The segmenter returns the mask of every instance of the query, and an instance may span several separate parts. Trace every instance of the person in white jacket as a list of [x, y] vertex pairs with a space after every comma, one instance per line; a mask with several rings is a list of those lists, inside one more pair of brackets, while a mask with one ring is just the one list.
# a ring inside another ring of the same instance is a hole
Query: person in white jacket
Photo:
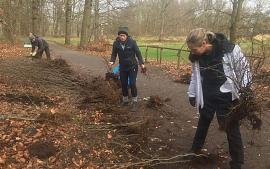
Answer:
[[232, 43], [221, 33], [215, 33], [207, 31], [202, 28], [198, 28], [191, 31], [187, 37], [186, 40], [188, 46], [191, 51], [189, 58], [192, 64], [192, 75], [188, 93], [190, 104], [195, 107], [196, 107], [200, 114], [198, 124], [191, 151], [195, 153], [199, 153], [203, 146], [205, 141], [209, 126], [213, 118], [215, 113], [220, 127], [225, 129], [229, 145], [229, 150], [232, 161], [230, 163], [231, 169], [240, 169], [244, 161], [243, 145], [240, 132], [239, 121], [237, 120], [230, 122], [229, 125], [225, 127], [226, 123], [226, 119], [230, 114], [231, 108], [239, 97], [239, 90], [243, 87], [247, 87], [250, 83], [251, 77], [248, 63], [239, 46]]

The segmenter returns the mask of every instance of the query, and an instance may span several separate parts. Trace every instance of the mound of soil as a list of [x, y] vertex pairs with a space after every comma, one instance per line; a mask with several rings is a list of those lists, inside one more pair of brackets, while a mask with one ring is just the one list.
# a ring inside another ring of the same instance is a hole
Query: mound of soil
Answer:
[[29, 146], [28, 149], [30, 156], [36, 156], [38, 158], [43, 160], [47, 159], [52, 156], [56, 154], [57, 153], [57, 149], [52, 142], [39, 142], [35, 143]]

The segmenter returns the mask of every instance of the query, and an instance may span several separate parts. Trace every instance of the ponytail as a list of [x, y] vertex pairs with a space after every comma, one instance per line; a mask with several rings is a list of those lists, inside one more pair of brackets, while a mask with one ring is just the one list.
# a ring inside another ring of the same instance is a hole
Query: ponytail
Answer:
[[207, 42], [212, 44], [216, 37], [215, 33], [209, 31], [207, 32], [206, 33], [207, 39], [206, 40]]

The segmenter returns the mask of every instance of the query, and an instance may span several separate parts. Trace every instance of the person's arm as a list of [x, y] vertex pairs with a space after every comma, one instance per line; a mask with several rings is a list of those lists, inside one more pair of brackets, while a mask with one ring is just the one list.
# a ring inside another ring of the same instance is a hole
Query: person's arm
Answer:
[[33, 42], [30, 40], [32, 48], [31, 52], [32, 54], [35, 50], [35, 48], [37, 45], [35, 41]]
[[136, 56], [138, 59], [139, 64], [140, 66], [144, 65], [144, 63], [141, 53], [137, 44], [135, 40], [134, 41], [134, 49]]
[[116, 44], [116, 40], [113, 44], [112, 52], [110, 62], [110, 64], [114, 64], [116, 60], [118, 52], [117, 49]]
[[31, 56], [35, 56], [38, 51], [38, 43], [36, 38], [35, 41], [32, 41], [30, 40], [32, 47], [31, 53], [30, 54]]
[[188, 90], [189, 101], [192, 106], [195, 107], [196, 103], [196, 82], [197, 84], [195, 69], [195, 65], [196, 64], [192, 63], [192, 72], [190, 84]]

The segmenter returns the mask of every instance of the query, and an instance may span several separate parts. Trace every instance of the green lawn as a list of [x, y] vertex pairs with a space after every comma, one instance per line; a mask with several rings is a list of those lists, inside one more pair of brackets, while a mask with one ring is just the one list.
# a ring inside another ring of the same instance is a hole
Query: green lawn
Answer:
[[[180, 41], [179, 39], [179, 42], [171, 41], [173, 42], [168, 41], [162, 42], [155, 41], [153, 40], [151, 41], [139, 38], [137, 42], [139, 46], [156, 46], [165, 48], [182, 49], [187, 50], [187, 47], [185, 43]], [[178, 59], [178, 55], [177, 57], [178, 51], [174, 50], [167, 49], [163, 49], [162, 52], [162, 56], [161, 61], [177, 61]], [[160, 57], [160, 49], [148, 47], [147, 57], [149, 59], [154, 59], [159, 61]], [[189, 54], [189, 52], [183, 51], [181, 51], [180, 56], [180, 60], [186, 62]], [[144, 57], [146, 56], [146, 47], [140, 47], [140, 49]]]
[[[46, 40], [58, 43], [64, 45], [65, 41], [65, 38], [63, 37], [45, 37]], [[78, 46], [80, 41], [80, 38], [71, 38], [71, 46]]]
[[[257, 41], [256, 40], [254, 44], [253, 42], [253, 47], [252, 46], [252, 42], [250, 41], [243, 41], [239, 42], [239, 44], [240, 45], [243, 52], [248, 55], [251, 54], [252, 50], [252, 47], [253, 49], [253, 53], [256, 54], [261, 54], [262, 52], [262, 46], [261, 42]], [[264, 44], [265, 45], [269, 47], [270, 47], [270, 41], [265, 41]]]

